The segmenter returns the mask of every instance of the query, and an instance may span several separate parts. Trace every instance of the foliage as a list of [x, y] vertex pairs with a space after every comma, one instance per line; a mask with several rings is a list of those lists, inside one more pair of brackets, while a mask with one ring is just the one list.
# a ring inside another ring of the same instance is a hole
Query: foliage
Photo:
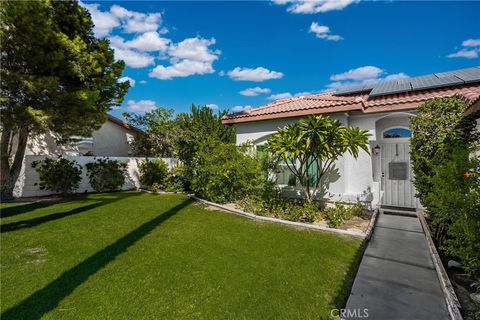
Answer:
[[90, 184], [96, 192], [102, 192], [119, 190], [125, 182], [125, 175], [127, 166], [126, 163], [115, 160], [111, 160], [107, 158], [105, 159], [98, 159], [94, 162], [88, 163], [85, 165], [87, 169]]
[[448, 161], [433, 168], [432, 189], [427, 195], [428, 211], [432, 226], [442, 250], [451, 256], [459, 258], [463, 264], [467, 272], [476, 277], [480, 277], [480, 161], [479, 157], [469, 157], [469, 150], [456, 148]]
[[166, 181], [169, 174], [169, 171], [166, 163], [161, 159], [157, 159], [153, 161], [146, 159], [138, 165], [140, 176], [140, 182], [143, 186], [152, 191], [159, 191], [153, 189], [164, 189], [166, 185]]
[[[340, 121], [321, 116], [313, 116], [306, 119], [302, 119], [297, 123], [288, 125], [284, 128], [280, 129], [278, 133], [274, 134], [267, 144], [267, 150], [275, 156], [283, 160], [291, 172], [295, 175], [303, 190], [306, 201], [311, 202], [318, 190], [323, 177], [333, 168], [335, 161], [345, 153], [348, 152], [356, 159], [361, 148], [368, 153], [368, 132], [352, 127], [343, 127]], [[315, 170], [317, 174], [311, 174]]]
[[93, 34], [93, 23], [87, 10], [74, 1], [3, 1], [0, 10], [0, 42], [2, 46], [2, 66], [0, 70], [0, 94], [1, 98], [0, 123], [2, 130], [2, 140], [0, 145], [1, 193], [2, 198], [12, 197], [13, 187], [19, 175], [28, 138], [48, 131], [57, 137], [59, 143], [68, 141], [71, 136], [88, 136], [105, 122], [110, 108], [121, 103], [130, 84], [117, 82], [125, 66], [123, 61], [116, 62], [108, 40], [95, 38]]
[[345, 205], [340, 203], [336, 203], [335, 207], [329, 207], [324, 210], [324, 214], [327, 221], [328, 227], [335, 228], [349, 220], [354, 217], [354, 215], [359, 212], [348, 207]]
[[200, 107], [192, 105], [190, 113], [181, 113], [176, 117], [176, 121], [178, 128], [178, 138], [176, 142], [178, 155], [179, 158], [185, 165], [190, 166], [197, 152], [202, 144], [209, 140], [216, 140], [221, 143], [234, 143], [235, 139], [235, 132], [233, 127], [222, 124], [222, 117], [228, 112], [222, 111], [215, 114], [212, 109], [206, 106]]
[[259, 162], [253, 157], [246, 153], [245, 147], [238, 147], [230, 143], [224, 143], [211, 139], [201, 144], [193, 160], [195, 172], [192, 181], [192, 190], [202, 198], [216, 202], [223, 203], [235, 201], [251, 194], [255, 194], [259, 192], [261, 187], [262, 171]]
[[60, 158], [56, 160], [48, 158], [41, 161], [36, 161], [32, 162], [32, 166], [38, 172], [40, 181], [39, 186], [41, 190], [50, 190], [63, 195], [64, 196], [73, 193], [79, 186], [81, 179], [82, 170], [80, 165], [75, 160], [68, 160], [64, 158]]
[[174, 110], [158, 107], [155, 109], [142, 115], [125, 112], [123, 115], [128, 123], [134, 127], [141, 129], [143, 131], [137, 133], [132, 143], [132, 147], [133, 153], [137, 156], [164, 157], [172, 157], [176, 154], [175, 145], [177, 134], [176, 125], [173, 119]]
[[185, 190], [189, 186], [189, 182], [187, 174], [186, 166], [180, 164], [180, 165], [175, 166], [167, 176], [166, 183], [165, 181], [166, 188], [165, 186], [165, 191], [170, 192], [181, 192]]
[[454, 146], [461, 147], [467, 147], [476, 141], [480, 138], [479, 134], [475, 130], [476, 121], [472, 118], [464, 118], [465, 105], [463, 101], [460, 97], [448, 97], [444, 98], [435, 98], [430, 100], [419, 106], [417, 116], [411, 118], [410, 122], [413, 133], [411, 140], [411, 155], [412, 167], [415, 174], [415, 178], [414, 182], [417, 192], [417, 196], [424, 206], [428, 207], [427, 196], [432, 188], [432, 184], [431, 179], [433, 175], [433, 168], [437, 165], [445, 162], [449, 157]]

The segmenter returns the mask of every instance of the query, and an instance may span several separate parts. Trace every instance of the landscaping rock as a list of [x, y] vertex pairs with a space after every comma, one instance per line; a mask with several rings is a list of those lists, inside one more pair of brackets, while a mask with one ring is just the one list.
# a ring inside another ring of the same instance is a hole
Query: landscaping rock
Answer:
[[471, 299], [478, 305], [480, 305], [480, 293], [471, 293], [470, 296]]
[[456, 268], [457, 269], [462, 269], [462, 264], [460, 262], [453, 260], [449, 260], [447, 264], [447, 267], [450, 269]]

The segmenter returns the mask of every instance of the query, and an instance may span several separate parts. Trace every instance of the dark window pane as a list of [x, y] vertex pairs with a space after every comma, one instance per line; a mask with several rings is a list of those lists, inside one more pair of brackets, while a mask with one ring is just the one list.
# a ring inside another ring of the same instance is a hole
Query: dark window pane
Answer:
[[394, 128], [384, 131], [383, 136], [384, 139], [395, 138], [410, 138], [411, 136], [411, 132], [409, 129], [401, 128]]

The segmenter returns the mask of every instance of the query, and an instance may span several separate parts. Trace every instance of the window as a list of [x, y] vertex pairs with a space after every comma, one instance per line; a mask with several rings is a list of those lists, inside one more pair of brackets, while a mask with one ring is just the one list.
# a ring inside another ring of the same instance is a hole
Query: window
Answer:
[[411, 131], [409, 129], [403, 128], [391, 128], [389, 129], [384, 131], [383, 134], [383, 139], [387, 139], [404, 138], [410, 138], [412, 135]]

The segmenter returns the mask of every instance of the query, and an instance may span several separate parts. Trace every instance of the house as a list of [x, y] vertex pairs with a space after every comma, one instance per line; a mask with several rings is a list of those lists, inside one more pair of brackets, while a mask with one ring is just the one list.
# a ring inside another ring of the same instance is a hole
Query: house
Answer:
[[142, 131], [111, 115], [108, 115], [108, 120], [97, 130], [93, 132], [91, 137], [74, 137], [74, 142], [67, 145], [58, 145], [53, 135], [49, 133], [30, 138], [27, 144], [26, 155], [58, 155], [79, 156], [83, 155], [104, 156], [127, 157], [132, 155], [131, 143], [136, 135]]
[[[93, 132], [91, 137], [72, 137], [74, 142], [64, 145], [57, 144], [55, 137], [52, 133], [46, 133], [29, 138], [26, 149], [21, 171], [14, 188], [14, 197], [23, 197], [42, 196], [51, 194], [51, 191], [45, 190], [40, 190], [38, 184], [39, 180], [39, 176], [35, 169], [32, 167], [32, 163], [50, 157], [62, 156], [70, 160], [76, 161], [83, 169], [86, 163], [93, 162], [96, 156], [105, 156], [127, 163], [127, 174], [126, 181], [122, 189], [126, 190], [140, 187], [137, 159], [132, 157], [132, 152], [131, 143], [135, 136], [143, 131], [129, 125], [116, 117], [109, 115], [107, 121], [97, 130]], [[85, 169], [82, 173], [82, 180], [77, 192], [91, 192], [93, 190], [88, 181]]]
[[[478, 107], [480, 103], [480, 67], [469, 68], [405, 79], [385, 81], [345, 88], [333, 93], [324, 93], [279, 100], [261, 107], [227, 115], [223, 119], [223, 124], [230, 124], [236, 127], [236, 141], [239, 145], [248, 141], [253, 143], [258, 151], [278, 129], [311, 115], [327, 115], [340, 121], [344, 126], [353, 126], [368, 131], [371, 135], [369, 139], [370, 154], [362, 151], [357, 159], [348, 154], [339, 159], [323, 183], [326, 187], [319, 197], [335, 200], [370, 202], [374, 206], [379, 205], [406, 208], [416, 208], [419, 204], [415, 196], [410, 159], [410, 138], [412, 134], [409, 128], [410, 118], [415, 116], [417, 107], [428, 99], [436, 97], [446, 97], [458, 95], [464, 99], [468, 108], [478, 116]], [[288, 192], [299, 195], [300, 191], [295, 185], [296, 181], [285, 168], [278, 176], [278, 183]]]

